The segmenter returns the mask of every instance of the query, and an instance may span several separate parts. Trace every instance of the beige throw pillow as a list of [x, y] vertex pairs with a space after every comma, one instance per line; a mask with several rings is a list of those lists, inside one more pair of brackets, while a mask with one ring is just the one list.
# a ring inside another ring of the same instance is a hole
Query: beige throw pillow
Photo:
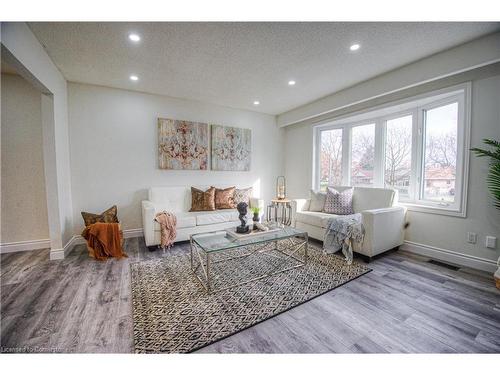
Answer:
[[252, 187], [244, 189], [235, 189], [234, 196], [234, 201], [235, 205], [239, 204], [240, 202], [244, 202], [250, 205], [250, 199], [252, 195]]
[[309, 211], [319, 212], [323, 211], [323, 210], [325, 203], [326, 197], [326, 193], [322, 192], [317, 192], [311, 189], [310, 194], [310, 200]]

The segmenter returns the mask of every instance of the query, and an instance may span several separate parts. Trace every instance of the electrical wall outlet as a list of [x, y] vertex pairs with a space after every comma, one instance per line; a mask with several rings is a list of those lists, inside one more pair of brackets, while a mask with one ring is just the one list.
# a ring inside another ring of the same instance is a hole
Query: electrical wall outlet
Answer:
[[468, 243], [475, 244], [477, 241], [477, 234], [474, 232], [467, 232], [467, 241]]
[[496, 248], [496, 237], [492, 236], [486, 236], [485, 246], [488, 248]]

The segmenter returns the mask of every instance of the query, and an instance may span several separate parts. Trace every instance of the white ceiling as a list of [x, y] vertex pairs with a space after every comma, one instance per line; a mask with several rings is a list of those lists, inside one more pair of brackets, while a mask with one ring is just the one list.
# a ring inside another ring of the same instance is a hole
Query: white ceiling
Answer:
[[[331, 23], [29, 23], [30, 27], [67, 80], [184, 98], [273, 114], [279, 114], [370, 78], [435, 53], [500, 29], [500, 23]], [[127, 39], [130, 32], [137, 32], [143, 39], [135, 45]], [[348, 47], [354, 42], [361, 44], [361, 49], [352, 53]], [[131, 82], [128, 77], [132, 74], [139, 75], [139, 82]], [[291, 78], [298, 83], [292, 88], [286, 84]], [[257, 107], [253, 105], [255, 99], [262, 103]]]

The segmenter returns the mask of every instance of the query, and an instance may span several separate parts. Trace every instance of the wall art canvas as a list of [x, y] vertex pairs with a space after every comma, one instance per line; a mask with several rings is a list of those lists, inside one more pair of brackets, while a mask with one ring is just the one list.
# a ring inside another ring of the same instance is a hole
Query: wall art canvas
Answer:
[[206, 170], [208, 167], [208, 157], [209, 141], [208, 124], [204, 123], [158, 118], [158, 146], [159, 168], [162, 169], [185, 170]]
[[222, 171], [249, 171], [251, 162], [251, 130], [247, 129], [216, 125], [211, 125], [212, 141], [211, 151], [212, 157], [212, 169]]

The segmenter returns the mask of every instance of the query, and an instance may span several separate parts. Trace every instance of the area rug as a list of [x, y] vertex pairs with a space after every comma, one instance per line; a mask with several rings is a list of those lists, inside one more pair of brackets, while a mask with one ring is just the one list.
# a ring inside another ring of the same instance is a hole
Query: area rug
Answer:
[[[186, 353], [191, 352], [243, 330], [312, 299], [352, 280], [370, 271], [366, 266], [355, 261], [349, 266], [340, 255], [327, 255], [316, 245], [309, 244], [309, 256], [307, 265], [243, 285], [208, 295], [191, 271], [189, 254], [174, 255], [155, 260], [140, 262], [131, 264], [131, 273], [135, 353]], [[226, 262], [212, 263], [212, 271], [216, 278], [215, 286], [220, 287], [250, 278], [257, 272], [261, 272], [280, 263], [295, 261], [277, 252], [268, 251], [263, 253]]]

